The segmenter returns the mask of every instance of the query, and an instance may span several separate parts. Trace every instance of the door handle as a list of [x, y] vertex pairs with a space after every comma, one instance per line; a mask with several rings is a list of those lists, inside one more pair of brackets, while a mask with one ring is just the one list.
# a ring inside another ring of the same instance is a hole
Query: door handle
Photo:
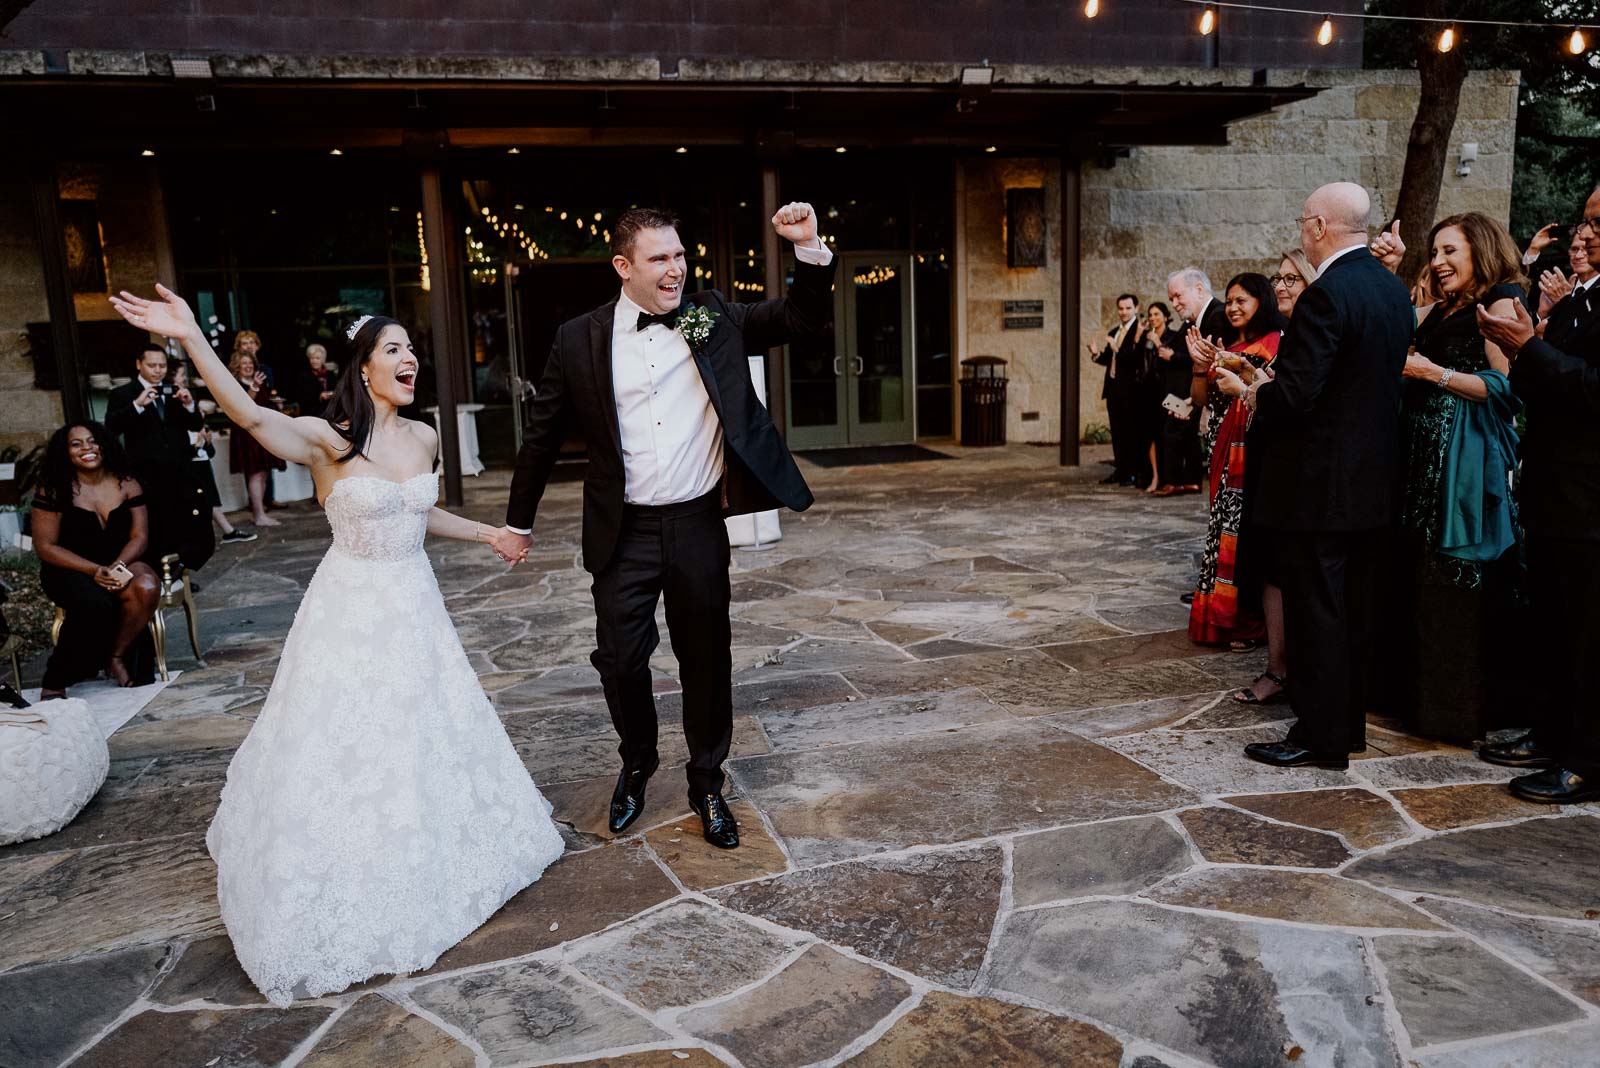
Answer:
[[833, 372], [836, 377], [839, 377], [842, 373], [841, 362], [842, 356], [836, 355], [833, 359]]
[[864, 371], [864, 358], [859, 356], [852, 357], [855, 364], [854, 373], [857, 377], [861, 376]]

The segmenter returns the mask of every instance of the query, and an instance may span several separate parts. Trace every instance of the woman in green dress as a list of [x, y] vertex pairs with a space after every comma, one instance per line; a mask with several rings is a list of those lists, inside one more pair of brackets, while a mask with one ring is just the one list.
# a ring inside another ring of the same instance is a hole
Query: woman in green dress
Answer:
[[[1403, 374], [1401, 425], [1405, 483], [1395, 557], [1393, 628], [1386, 656], [1389, 677], [1376, 695], [1378, 710], [1397, 713], [1415, 733], [1465, 743], [1480, 739], [1518, 713], [1506, 679], [1517, 658], [1508, 652], [1521, 585], [1521, 534], [1508, 486], [1515, 461], [1515, 433], [1510, 424], [1521, 403], [1509, 392], [1507, 357], [1480, 335], [1474, 314], [1478, 304], [1507, 317], [1525, 292], [1518, 250], [1504, 226], [1481, 213], [1471, 212], [1439, 220], [1429, 235], [1429, 267], [1438, 302], [1418, 308], [1418, 325]], [[1405, 250], [1391, 232], [1373, 245], [1386, 264], [1394, 267]]]

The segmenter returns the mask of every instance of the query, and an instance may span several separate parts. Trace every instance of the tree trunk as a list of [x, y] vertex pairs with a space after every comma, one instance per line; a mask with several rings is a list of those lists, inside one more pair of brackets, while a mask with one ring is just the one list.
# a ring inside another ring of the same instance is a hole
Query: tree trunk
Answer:
[[[1421, 88], [1418, 107], [1409, 138], [1402, 179], [1393, 217], [1401, 220], [1401, 236], [1408, 249], [1400, 268], [1400, 277], [1410, 286], [1426, 262], [1429, 250], [1423, 246], [1435, 220], [1441, 185], [1448, 159], [1450, 140], [1458, 112], [1461, 89], [1467, 72], [1463, 46], [1458, 33], [1457, 46], [1447, 53], [1438, 52], [1436, 29], [1426, 28], [1418, 31], [1417, 54]], [[1442, 0], [1430, 0], [1422, 6], [1426, 15], [1443, 15]]]

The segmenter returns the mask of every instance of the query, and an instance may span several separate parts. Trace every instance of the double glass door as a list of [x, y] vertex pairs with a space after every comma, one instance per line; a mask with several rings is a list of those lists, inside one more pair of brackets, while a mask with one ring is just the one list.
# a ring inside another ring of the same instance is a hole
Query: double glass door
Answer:
[[910, 441], [913, 437], [912, 323], [911, 256], [905, 253], [877, 254], [839, 254], [834, 293], [834, 329], [831, 337], [806, 339], [791, 344], [787, 361], [789, 444], [798, 448]]

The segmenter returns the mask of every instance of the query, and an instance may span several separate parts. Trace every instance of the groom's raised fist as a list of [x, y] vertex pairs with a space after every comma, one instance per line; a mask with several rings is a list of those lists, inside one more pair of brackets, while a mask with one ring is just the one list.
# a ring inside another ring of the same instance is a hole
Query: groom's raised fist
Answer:
[[820, 247], [817, 222], [814, 210], [810, 204], [802, 202], [793, 202], [783, 206], [776, 212], [771, 221], [777, 234], [799, 246], [808, 247]]

